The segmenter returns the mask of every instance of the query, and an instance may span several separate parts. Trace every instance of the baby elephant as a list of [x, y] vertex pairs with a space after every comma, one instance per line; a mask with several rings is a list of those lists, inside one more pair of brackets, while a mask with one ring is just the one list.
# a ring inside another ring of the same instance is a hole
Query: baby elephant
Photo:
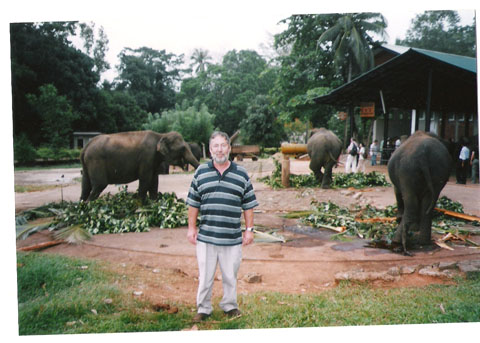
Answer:
[[[310, 158], [310, 168], [314, 173], [317, 180], [322, 183], [322, 188], [329, 188], [332, 181], [332, 169], [334, 165], [336, 165], [342, 149], [342, 143], [338, 137], [331, 131], [321, 127], [315, 134], [310, 137], [307, 143], [307, 152]], [[322, 174], [322, 167], [324, 171]]]
[[410, 255], [407, 250], [407, 233], [412, 230], [414, 236], [413, 243], [424, 245], [431, 244], [431, 231], [432, 217], [435, 205], [441, 191], [449, 179], [452, 162], [449, 152], [445, 146], [436, 135], [418, 130], [400, 146], [393, 154], [388, 163], [388, 172], [393, 185], [398, 208], [397, 219], [399, 223], [393, 241], [402, 244], [404, 255]]

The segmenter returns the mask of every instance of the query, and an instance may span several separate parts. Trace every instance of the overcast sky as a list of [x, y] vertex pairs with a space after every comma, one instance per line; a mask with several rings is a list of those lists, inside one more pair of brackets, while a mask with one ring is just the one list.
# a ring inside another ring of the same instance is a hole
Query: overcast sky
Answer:
[[[125, 46], [134, 49], [145, 46], [157, 50], [165, 50], [169, 53], [184, 54], [187, 64], [194, 49], [199, 48], [209, 51], [215, 62], [220, 62], [224, 54], [231, 50], [254, 49], [261, 53], [260, 44], [268, 45], [273, 35], [285, 29], [286, 25], [278, 25], [279, 21], [293, 14], [308, 13], [361, 12], [374, 11], [384, 14], [388, 23], [389, 43], [394, 43], [396, 38], [403, 38], [415, 15], [429, 9], [451, 9], [458, 10], [464, 20], [463, 24], [472, 22], [474, 13], [473, 1], [466, 0], [448, 1], [439, 0], [433, 1], [404, 0], [391, 5], [384, 1], [374, 0], [352, 1], [339, 0], [335, 1], [305, 0], [181, 0], [156, 1], [142, 0], [118, 0], [114, 1], [86, 0], [70, 5], [68, 1], [52, 0], [35, 1], [31, 0], [18, 0], [11, 4], [11, 14], [8, 21], [36, 21], [65, 20], [93, 21], [99, 26], [103, 26], [109, 40], [109, 49], [107, 57], [113, 69], [118, 62], [117, 55]], [[459, 11], [463, 9], [470, 9], [470, 11]]]
[[[114, 67], [118, 62], [117, 55], [124, 47], [137, 48], [144, 46], [177, 54], [184, 54], [187, 63], [195, 47], [209, 51], [215, 62], [219, 62], [224, 54], [233, 49], [253, 49], [261, 52], [260, 44], [267, 45], [272, 41], [273, 35], [284, 30], [287, 26], [278, 22], [296, 13], [322, 13], [346, 11], [355, 11], [355, 7], [343, 7], [339, 6], [328, 8], [319, 5], [321, 1], [316, 1], [317, 5], [299, 6], [281, 3], [275, 6], [268, 2], [248, 6], [244, 5], [253, 1], [235, 1], [243, 5], [234, 6], [230, 5], [210, 6], [204, 5], [208, 2], [197, 1], [196, 5], [188, 6], [185, 12], [182, 5], [172, 5], [144, 16], [135, 18], [124, 18], [107, 15], [95, 20], [98, 26], [103, 26], [109, 39], [109, 46], [108, 59]], [[380, 12], [386, 16], [388, 24], [387, 32], [389, 36], [388, 42], [393, 44], [396, 38], [404, 38], [412, 19], [427, 8], [420, 8], [407, 10], [403, 8], [395, 8], [383, 6], [376, 8], [361, 9]], [[445, 7], [445, 9], [457, 9], [465, 23], [473, 23], [474, 10], [459, 10], [460, 8]]]

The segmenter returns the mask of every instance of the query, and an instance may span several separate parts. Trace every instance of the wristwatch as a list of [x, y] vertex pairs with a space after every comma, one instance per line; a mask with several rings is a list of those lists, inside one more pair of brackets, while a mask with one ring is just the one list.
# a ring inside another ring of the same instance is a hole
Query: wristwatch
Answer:
[[246, 231], [253, 232], [254, 228], [252, 227], [246, 227]]

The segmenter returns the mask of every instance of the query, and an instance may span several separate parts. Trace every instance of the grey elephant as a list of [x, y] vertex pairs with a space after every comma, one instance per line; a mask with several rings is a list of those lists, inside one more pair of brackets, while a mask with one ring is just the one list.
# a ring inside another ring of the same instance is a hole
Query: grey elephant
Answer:
[[[202, 157], [203, 156], [201, 147], [196, 143], [191, 143], [189, 142], [188, 144], [192, 153], [199, 162]], [[171, 163], [171, 166], [172, 165], [181, 167], [185, 172], [186, 170], [187, 172], [189, 163], [183, 159]], [[162, 162], [159, 168], [159, 174], [169, 174], [169, 172], [170, 164], [166, 162]]]
[[[321, 128], [309, 138], [307, 145], [307, 152], [310, 158], [310, 162], [309, 166], [318, 181], [322, 183], [322, 189], [330, 188], [332, 180], [332, 168], [336, 165], [342, 149], [342, 141], [331, 131], [325, 128]], [[322, 167], [324, 171], [322, 174]]]
[[193, 155], [188, 144], [184, 141], [182, 136], [176, 132], [171, 132], [162, 134], [151, 131], [133, 131], [111, 134], [103, 134], [95, 137], [85, 146], [81, 153], [82, 173], [82, 189], [81, 200], [88, 201], [95, 200], [108, 184], [122, 184], [131, 182], [139, 179], [138, 193], [143, 202], [148, 192], [151, 199], [155, 199], [158, 194], [158, 176], [162, 163], [171, 163], [175, 161], [184, 160], [196, 168], [199, 164], [198, 160]]
[[[411, 255], [407, 250], [407, 243], [426, 245], [431, 244], [431, 227], [434, 208], [441, 191], [449, 179], [452, 163], [448, 149], [436, 135], [418, 130], [400, 146], [392, 155], [388, 163], [388, 173], [393, 185], [398, 208], [397, 219], [399, 223], [392, 241], [402, 244], [404, 255]], [[413, 235], [413, 239], [407, 242], [407, 236], [410, 231]]]

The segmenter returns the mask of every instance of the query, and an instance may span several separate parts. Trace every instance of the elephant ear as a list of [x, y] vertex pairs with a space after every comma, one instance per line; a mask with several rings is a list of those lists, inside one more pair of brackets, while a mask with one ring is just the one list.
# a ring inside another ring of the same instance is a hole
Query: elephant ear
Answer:
[[170, 149], [169, 148], [169, 144], [170, 144], [167, 136], [164, 136], [158, 141], [157, 146], [157, 150], [159, 153], [162, 159], [165, 159], [169, 154]]

